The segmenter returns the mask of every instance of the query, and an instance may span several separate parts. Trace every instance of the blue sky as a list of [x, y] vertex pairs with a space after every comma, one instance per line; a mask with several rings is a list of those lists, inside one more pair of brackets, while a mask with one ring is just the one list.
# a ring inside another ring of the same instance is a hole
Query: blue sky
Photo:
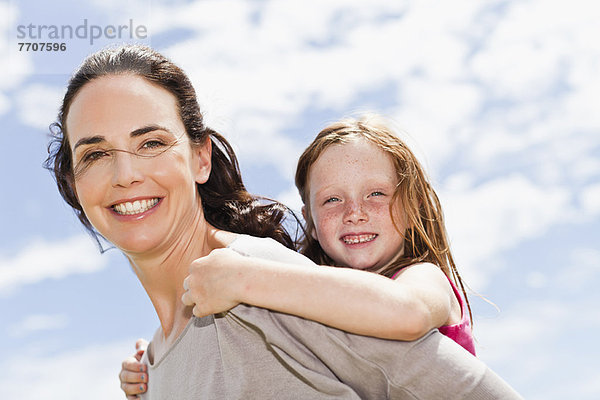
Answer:
[[18, 52], [18, 25], [114, 26], [132, 24], [147, 27], [147, 36], [139, 39], [169, 56], [187, 71], [194, 83], [209, 125], [227, 135], [237, 151], [248, 188], [257, 193], [274, 197], [298, 209], [300, 201], [291, 181], [297, 157], [317, 132], [329, 122], [364, 111], [377, 111], [393, 119], [426, 167], [442, 200], [456, 261], [469, 287], [496, 305], [498, 309], [472, 294], [478, 355], [528, 399], [597, 399], [600, 395], [600, 373], [595, 333], [600, 329], [599, 295], [600, 275], [600, 45], [600, 6], [585, 0], [476, 1], [460, 0], [451, 2], [374, 0], [240, 1], [131, 1], [50, 2], [0, 0], [0, 104], [2, 193], [0, 203], [0, 393], [3, 399], [121, 398], [117, 376], [123, 358], [131, 353], [137, 337], [151, 337], [158, 323], [153, 308], [123, 256], [113, 249], [101, 255], [60, 196], [49, 173], [40, 167], [46, 155], [47, 127], [54, 119], [69, 75], [86, 54], [118, 39], [64, 38], [65, 52]]

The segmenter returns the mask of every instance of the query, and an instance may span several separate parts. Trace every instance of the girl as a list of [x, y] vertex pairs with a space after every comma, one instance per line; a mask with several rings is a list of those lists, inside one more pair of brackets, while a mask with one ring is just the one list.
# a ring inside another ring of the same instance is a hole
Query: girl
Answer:
[[[306, 268], [297, 265], [244, 256], [227, 248], [214, 250], [208, 256], [195, 260], [184, 283], [183, 303], [193, 307], [193, 314], [199, 317], [229, 310], [240, 302], [299, 316], [356, 334], [399, 340], [415, 340], [435, 327], [475, 355], [470, 325], [470, 309], [462, 281], [451, 256], [439, 200], [414, 155], [381, 119], [375, 116], [368, 116], [357, 120], [344, 120], [322, 130], [300, 157], [296, 174], [296, 183], [304, 205], [302, 210], [306, 223], [305, 235], [300, 246], [301, 252], [317, 263], [340, 267]], [[143, 392], [145, 377], [142, 364], [131, 358], [125, 362], [120, 377], [127, 395]]]

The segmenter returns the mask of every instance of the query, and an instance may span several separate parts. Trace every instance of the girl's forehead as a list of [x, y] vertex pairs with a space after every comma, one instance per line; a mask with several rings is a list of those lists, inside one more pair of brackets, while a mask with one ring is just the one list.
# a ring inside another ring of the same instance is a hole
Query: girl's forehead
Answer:
[[346, 164], [350, 165], [361, 164], [379, 164], [382, 162], [391, 161], [390, 155], [384, 151], [375, 144], [364, 138], [357, 137], [349, 139], [346, 143], [335, 143], [331, 144], [324, 149], [312, 165], [312, 168], [327, 167], [331, 164]]
[[309, 170], [308, 183], [310, 193], [331, 186], [353, 187], [370, 182], [397, 182], [397, 175], [395, 165], [391, 156], [369, 141], [361, 138], [347, 143], [338, 143], [328, 146], [311, 166]]

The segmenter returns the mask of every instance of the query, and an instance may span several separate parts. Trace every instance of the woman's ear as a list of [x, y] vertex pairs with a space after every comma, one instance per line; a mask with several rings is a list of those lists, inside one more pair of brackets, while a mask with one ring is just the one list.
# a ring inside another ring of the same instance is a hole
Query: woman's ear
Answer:
[[212, 141], [208, 136], [203, 144], [199, 145], [193, 145], [195, 172], [195, 181], [199, 184], [203, 184], [207, 182], [209, 178], [211, 170], [212, 150]]

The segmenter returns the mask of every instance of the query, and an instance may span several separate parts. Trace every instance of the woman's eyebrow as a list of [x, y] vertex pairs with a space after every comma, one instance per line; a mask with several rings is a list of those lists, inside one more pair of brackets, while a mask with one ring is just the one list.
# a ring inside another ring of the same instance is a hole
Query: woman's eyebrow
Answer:
[[[161, 130], [166, 132], [171, 133], [169, 129], [159, 125], [149, 125], [134, 130], [130, 133], [130, 137], [134, 138], [156, 130]], [[93, 136], [80, 139], [73, 147], [73, 153], [80, 145], [87, 145], [100, 143], [106, 140], [104, 136], [98, 135]]]
[[84, 145], [95, 144], [105, 141], [105, 137], [98, 135], [94, 136], [93, 136], [80, 139], [73, 147], [73, 151], [74, 153], [78, 146]]
[[171, 133], [170, 130], [162, 126], [158, 125], [149, 125], [136, 129], [129, 134], [132, 138], [140, 136], [153, 131], [160, 130], [170, 133]]

